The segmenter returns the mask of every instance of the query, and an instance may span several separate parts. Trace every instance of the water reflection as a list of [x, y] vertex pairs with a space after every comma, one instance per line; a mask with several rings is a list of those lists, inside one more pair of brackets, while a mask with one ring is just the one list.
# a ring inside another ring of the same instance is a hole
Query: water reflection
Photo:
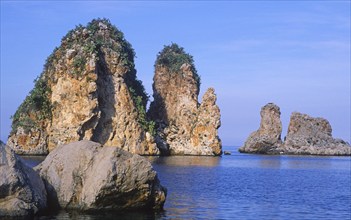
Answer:
[[282, 164], [282, 162], [280, 158], [281, 157], [270, 157], [260, 160], [260, 167], [262, 168], [277, 169], [281, 168]]
[[111, 212], [89, 213], [84, 213], [76, 211], [67, 211], [63, 210], [59, 212], [54, 214], [55, 215], [50, 215], [37, 217], [34, 219], [43, 220], [55, 219], [64, 220], [103, 220], [101, 219], [108, 220], [112, 220], [116, 219], [125, 220], [142, 220], [161, 219], [164, 215], [163, 211], [159, 213], [157, 212], [127, 212], [121, 213]]
[[319, 157], [310, 157], [306, 156], [302, 157], [294, 156], [289, 156], [286, 161], [286, 167], [290, 169], [329, 169], [333, 167], [333, 161], [331, 158]]
[[147, 157], [147, 158], [151, 163], [156, 164], [161, 164], [169, 166], [182, 166], [186, 167], [193, 166], [214, 167], [218, 165], [220, 161], [221, 157], [201, 156], [171, 156], [167, 157]]

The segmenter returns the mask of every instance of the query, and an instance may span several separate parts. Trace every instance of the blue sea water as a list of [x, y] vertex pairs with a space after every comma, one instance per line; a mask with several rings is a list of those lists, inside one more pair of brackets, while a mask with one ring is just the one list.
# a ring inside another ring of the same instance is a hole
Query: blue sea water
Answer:
[[[171, 157], [148, 157], [157, 172], [162, 185], [166, 186], [169, 191], [163, 212], [158, 213], [90, 214], [75, 213], [63, 211], [54, 215], [41, 217], [38, 219], [351, 219], [351, 157], [288, 156], [274, 155], [276, 156], [244, 154], [237, 153], [237, 147], [225, 147], [225, 150], [231, 151], [233, 155], [224, 155], [220, 157], [175, 156]], [[33, 166], [40, 162], [29, 159], [28, 163]]]

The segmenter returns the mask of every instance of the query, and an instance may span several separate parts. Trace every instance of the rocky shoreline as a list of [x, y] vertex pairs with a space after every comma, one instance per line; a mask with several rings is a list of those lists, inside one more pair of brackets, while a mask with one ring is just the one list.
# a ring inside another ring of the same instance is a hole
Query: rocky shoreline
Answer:
[[272, 103], [269, 103], [261, 108], [261, 121], [260, 128], [249, 136], [243, 146], [239, 148], [239, 152], [244, 153], [269, 154], [309, 155], [334, 156], [351, 156], [351, 148], [350, 144], [340, 139], [336, 139], [332, 137], [332, 129], [330, 124], [326, 119], [320, 118], [315, 118], [308, 115], [297, 112], [293, 112], [291, 115], [287, 134], [284, 141], [281, 140], [282, 124], [280, 118], [280, 108], [276, 105]]

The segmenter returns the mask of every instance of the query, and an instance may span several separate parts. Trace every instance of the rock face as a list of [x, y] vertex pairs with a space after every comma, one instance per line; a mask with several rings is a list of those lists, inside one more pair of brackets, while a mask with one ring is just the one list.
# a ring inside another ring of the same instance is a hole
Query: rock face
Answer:
[[45, 209], [47, 204], [47, 200], [45, 187], [39, 175], [32, 169], [26, 166], [21, 160], [9, 147], [1, 143], [0, 146], [0, 218], [6, 216], [32, 216]]
[[276, 105], [272, 103], [268, 103], [268, 104], [262, 107], [260, 112], [261, 120], [259, 129], [251, 134], [250, 135], [243, 146], [239, 150], [240, 152], [253, 153], [272, 153], [276, 152], [276, 149], [280, 147], [282, 143], [281, 139], [282, 125], [280, 118], [281, 113], [280, 108]]
[[41, 76], [36, 80], [35, 87], [18, 109], [13, 118], [12, 131], [8, 140], [7, 144], [20, 154], [46, 154], [58, 145], [80, 140], [92, 140], [108, 146], [118, 146], [130, 152], [145, 155], [158, 155], [159, 151], [151, 134], [153, 126], [147, 119], [145, 109], [147, 101], [147, 96], [141, 83], [136, 77], [136, 71], [134, 67], [134, 52], [130, 45], [124, 38], [122, 33], [105, 18], [91, 21], [86, 27], [78, 26], [64, 37], [60, 47], [55, 49], [48, 59]]
[[288, 133], [283, 144], [280, 139], [282, 128], [280, 120], [280, 112], [279, 107], [271, 103], [269, 103], [261, 109], [261, 125], [259, 130], [251, 134], [245, 143], [243, 147], [239, 148], [239, 152], [250, 153], [273, 154], [296, 154], [319, 155], [334, 155], [338, 156], [351, 155], [351, 146], [346, 142], [340, 139], [334, 139], [332, 136], [332, 130], [331, 126], [327, 120], [322, 118], [314, 118], [307, 115], [296, 112], [292, 113], [288, 129]]
[[219, 155], [222, 153], [221, 146], [221, 142], [218, 136], [218, 129], [220, 126], [220, 111], [216, 103], [216, 96], [212, 88], [208, 89], [204, 95], [201, 104], [198, 103], [198, 98], [200, 86], [200, 79], [194, 66], [192, 57], [184, 52], [184, 49], [175, 44], [173, 44], [164, 48], [159, 54], [155, 64], [155, 71], [153, 87], [153, 94], [154, 100], [151, 104], [148, 114], [156, 122], [157, 128], [157, 132], [156, 141], [158, 146], [164, 154], [177, 155]]
[[330, 123], [326, 119], [320, 118], [314, 118], [307, 115], [296, 112], [292, 112], [291, 116], [287, 134], [283, 149], [285, 153], [292, 154], [302, 154], [325, 155], [351, 155], [351, 146], [346, 142], [340, 139], [334, 139], [332, 136], [332, 129]]
[[108, 210], [114, 211], [140, 209], [162, 209], [166, 196], [166, 190], [160, 184], [156, 174], [151, 165], [146, 159], [138, 155], [134, 155], [119, 148], [115, 147], [104, 147], [98, 143], [84, 140], [57, 147], [48, 155], [44, 161], [35, 168], [41, 175], [47, 188], [50, 208], [76, 209], [85, 211]]

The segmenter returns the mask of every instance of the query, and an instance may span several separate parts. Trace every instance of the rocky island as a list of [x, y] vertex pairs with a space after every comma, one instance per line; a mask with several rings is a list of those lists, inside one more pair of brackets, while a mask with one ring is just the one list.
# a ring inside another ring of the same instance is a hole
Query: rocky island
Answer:
[[184, 52], [184, 50], [175, 44], [165, 47], [159, 55], [155, 65], [154, 90], [154, 100], [148, 113], [146, 109], [148, 98], [141, 81], [137, 79], [134, 63], [134, 50], [121, 32], [106, 19], [97, 19], [92, 21], [86, 26], [79, 25], [62, 39], [61, 44], [48, 58], [41, 75], [36, 79], [34, 88], [17, 110], [12, 119], [12, 130], [6, 144], [20, 154], [46, 155], [59, 145], [82, 140], [90, 140], [106, 146], [117, 146], [129, 152], [141, 155], [167, 155], [172, 154], [182, 155], [186, 154], [199, 155], [221, 155], [221, 143], [217, 133], [220, 125], [220, 113], [216, 101], [216, 96], [213, 89], [209, 89], [204, 95], [202, 103], [198, 103], [200, 80], [194, 66], [192, 57]]
[[260, 128], [249, 136], [244, 145], [238, 149], [241, 153], [246, 153], [273, 154], [287, 154], [310, 155], [329, 155], [344, 156], [351, 155], [351, 148], [350, 144], [340, 139], [336, 139], [332, 137], [332, 129], [330, 124], [326, 119], [320, 118], [315, 118], [302, 113], [294, 112], [291, 115], [287, 135], [283, 143], [281, 139], [282, 125], [280, 118], [280, 108], [271, 102], [261, 108], [261, 121]]
[[152, 128], [146, 118], [146, 108], [147, 97], [143, 86], [136, 76], [136, 71], [134, 65], [134, 58], [135, 54], [129, 42], [124, 39], [123, 33], [105, 19], [92, 20], [86, 27], [80, 25], [63, 37], [60, 47], [56, 48], [46, 61], [43, 72], [35, 82], [35, 87], [30, 93], [13, 116], [12, 131], [8, 140], [7, 144], [20, 154], [46, 154], [59, 145], [81, 140], [91, 140], [109, 146], [118, 146], [130, 152], [145, 155], [158, 155], [159, 151], [152, 137]]
[[153, 87], [153, 94], [154, 100], [151, 104], [148, 113], [152, 119], [156, 122], [157, 132], [156, 141], [157, 145], [162, 152], [167, 155], [221, 155], [222, 151], [221, 142], [218, 135], [218, 129], [220, 126], [220, 112], [219, 108], [216, 104], [216, 96], [213, 88], [209, 88], [203, 96], [201, 104], [198, 102], [198, 98], [200, 87], [200, 78], [194, 65], [192, 56], [186, 53], [183, 48], [176, 44], [172, 44], [163, 48], [158, 56], [155, 65], [155, 71]]

